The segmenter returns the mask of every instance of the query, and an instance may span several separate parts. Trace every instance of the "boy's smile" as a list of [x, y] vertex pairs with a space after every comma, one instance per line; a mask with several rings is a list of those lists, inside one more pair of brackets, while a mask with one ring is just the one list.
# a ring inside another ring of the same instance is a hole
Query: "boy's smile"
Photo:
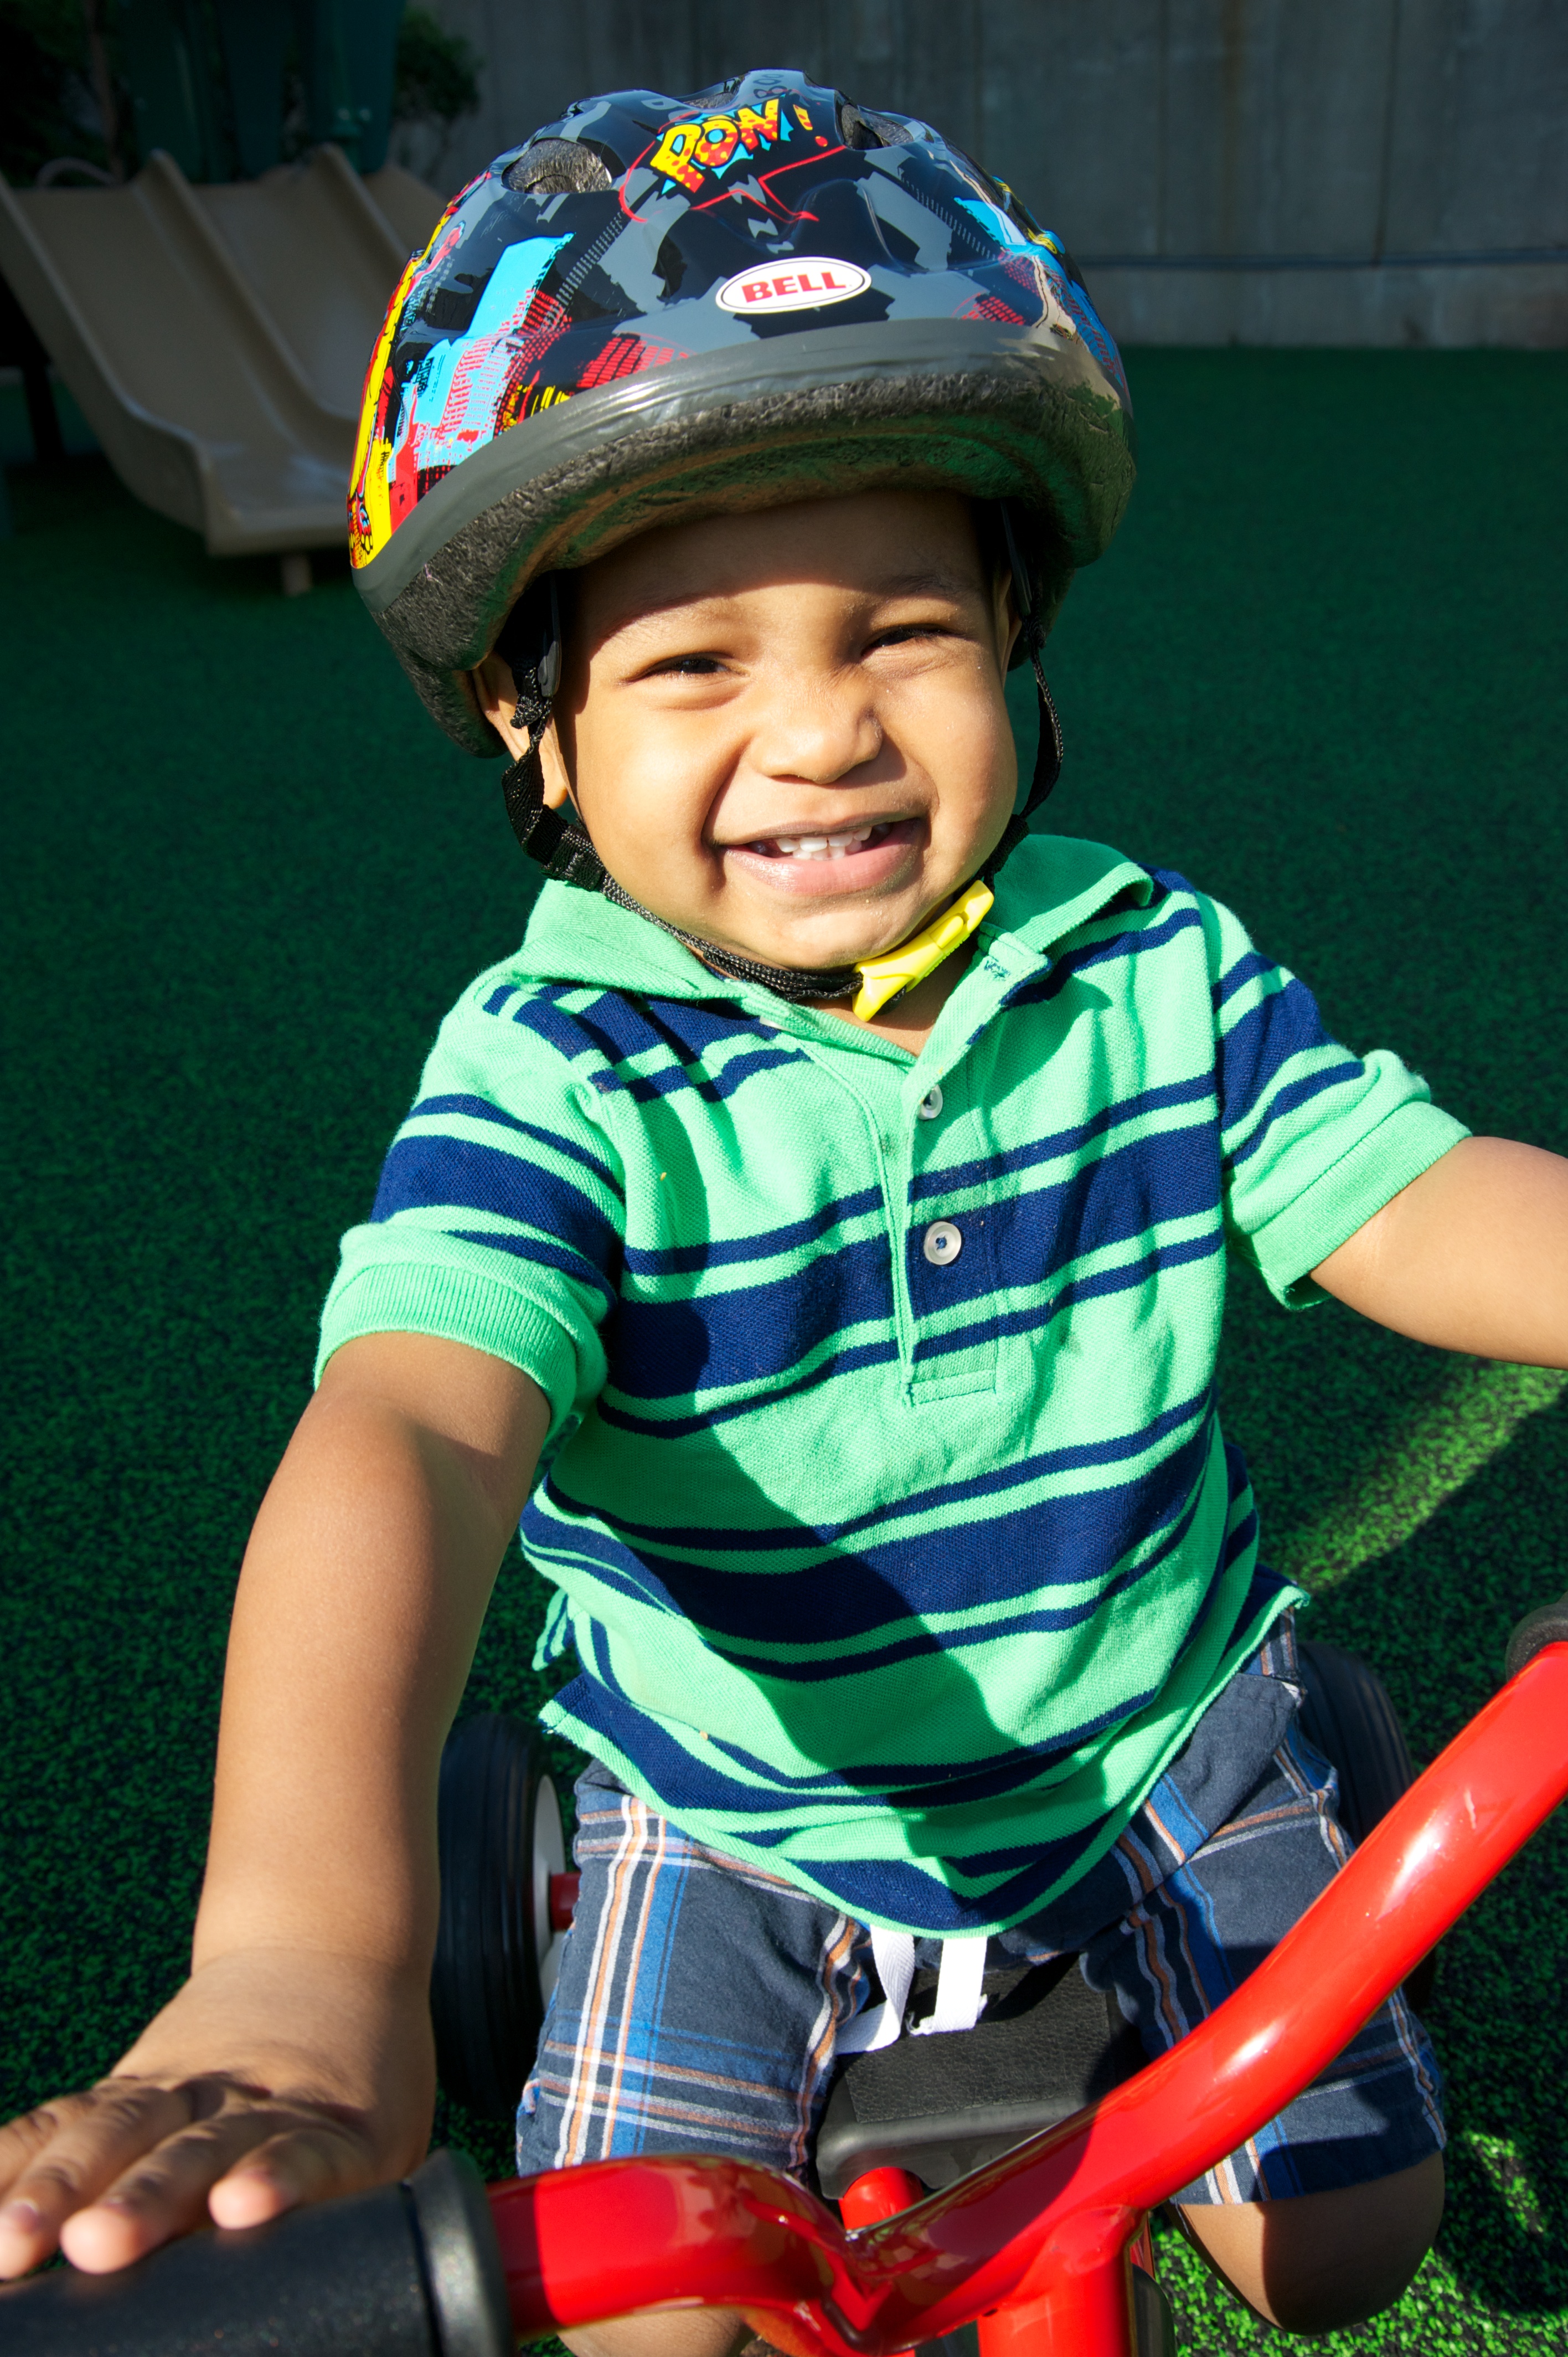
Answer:
[[[985, 861], [1014, 809], [1017, 767], [1002, 686], [1015, 626], [1007, 587], [987, 575], [968, 502], [948, 493], [875, 492], [650, 532], [575, 575], [564, 680], [542, 752], [550, 801], [572, 794], [605, 867], [623, 889], [670, 925], [757, 960], [799, 967], [840, 965], [890, 949], [918, 931]], [[487, 714], [514, 748], [510, 674], [493, 656], [477, 676]]]

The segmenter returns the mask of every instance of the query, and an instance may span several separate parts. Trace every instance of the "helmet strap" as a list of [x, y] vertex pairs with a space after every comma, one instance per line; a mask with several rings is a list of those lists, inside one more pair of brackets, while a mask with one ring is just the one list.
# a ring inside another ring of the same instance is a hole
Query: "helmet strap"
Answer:
[[570, 813], [545, 805], [540, 745], [550, 717], [547, 707], [542, 721], [513, 723], [529, 726], [529, 748], [507, 771], [501, 782], [507, 814], [520, 846], [543, 867], [548, 877], [591, 890], [605, 890], [609, 881], [585, 831]]
[[1022, 641], [1036, 686], [1039, 726], [1035, 766], [1027, 795], [1021, 810], [1015, 813], [982, 874], [990, 881], [1027, 833], [1029, 817], [1048, 799], [1059, 778], [1064, 755], [1060, 721], [1045, 675], [1043, 655], [1045, 634], [1031, 577], [1019, 548], [1011, 500], [998, 500]]
[[511, 721], [512, 729], [528, 731], [528, 749], [511, 766], [501, 781], [507, 813], [521, 847], [542, 866], [550, 877], [593, 890], [603, 889], [606, 875], [586, 832], [569, 812], [549, 807], [545, 802], [541, 750], [563, 674], [564, 652], [558, 576], [553, 572], [541, 579], [515, 606], [495, 644], [511, 672], [517, 700]]

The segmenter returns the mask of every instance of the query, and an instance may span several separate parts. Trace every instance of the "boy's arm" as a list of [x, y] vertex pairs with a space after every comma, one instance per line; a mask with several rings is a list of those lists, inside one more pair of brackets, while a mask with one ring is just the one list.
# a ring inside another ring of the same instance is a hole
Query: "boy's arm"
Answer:
[[543, 1394], [516, 1369], [463, 1346], [415, 1335], [381, 1335], [350, 1341], [333, 1356], [263, 1502], [239, 1584], [226, 1674], [212, 1832], [189, 1980], [104, 2082], [0, 2130], [0, 2275], [20, 2274], [60, 2243], [88, 2269], [112, 2268], [210, 2215], [224, 2225], [252, 2224], [303, 2200], [397, 2176], [424, 2155], [435, 2086], [428, 1991], [438, 1909], [435, 1802], [440, 1749], [461, 1694], [497, 1567], [526, 1496], [550, 1418]]
[[1312, 1272], [1316, 1283], [1361, 1314], [1420, 1341], [1480, 1356], [1548, 1366], [1568, 1366], [1568, 1158], [1498, 1138], [1472, 1137], [1456, 1144]]

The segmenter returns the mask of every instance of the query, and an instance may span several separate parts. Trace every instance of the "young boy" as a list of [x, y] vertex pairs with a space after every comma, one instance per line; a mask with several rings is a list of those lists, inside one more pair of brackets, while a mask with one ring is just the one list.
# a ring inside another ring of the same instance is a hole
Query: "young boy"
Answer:
[[[583, 1665], [548, 1716], [595, 1758], [580, 1789], [582, 1896], [518, 2129], [525, 2171], [632, 2151], [722, 2150], [804, 2171], [836, 2052], [865, 2038], [874, 1946], [895, 2018], [899, 1956], [988, 1937], [998, 1963], [1075, 1951], [1158, 2053], [1226, 1996], [1344, 1862], [1330, 1773], [1295, 1731], [1291, 1588], [1262, 1567], [1246, 1474], [1221, 1440], [1212, 1392], [1228, 1244], [1292, 1304], [1330, 1295], [1427, 1343], [1557, 1365], [1568, 1359], [1568, 1168], [1536, 1149], [1467, 1137], [1391, 1055], [1357, 1059], [1326, 1037], [1311, 998], [1201, 893], [1093, 844], [1021, 834], [1004, 676], [1113, 526], [1131, 478], [1120, 364], [1052, 241], [936, 135], [778, 73], [677, 104], [638, 92], [583, 105], [467, 190], [400, 289], [372, 370], [355, 494], [362, 587], [425, 697], [463, 742], [509, 753], [508, 807], [553, 868], [517, 955], [478, 979], [448, 1019], [326, 1309], [320, 1382], [258, 1519], [234, 1610], [210, 1852], [190, 1979], [107, 2080], [12, 2126], [0, 2141], [0, 2272], [20, 2273], [60, 2243], [78, 2266], [109, 2269], [209, 2216], [231, 2226], [409, 2169], [429, 2133], [436, 1763], [510, 1529], [557, 1588], [542, 1647]], [[1309, 2332], [1369, 2315], [1401, 2292], [1439, 2220], [1442, 2128], [1431, 2050], [1399, 1996], [1281, 2119], [1179, 2197], [1190, 2233], [1258, 2310]], [[747, 2329], [725, 2313], [629, 2318], [572, 2340], [596, 2357], [724, 2357]], [[1054, 722], [1042, 689], [1042, 788], [1052, 776]]]

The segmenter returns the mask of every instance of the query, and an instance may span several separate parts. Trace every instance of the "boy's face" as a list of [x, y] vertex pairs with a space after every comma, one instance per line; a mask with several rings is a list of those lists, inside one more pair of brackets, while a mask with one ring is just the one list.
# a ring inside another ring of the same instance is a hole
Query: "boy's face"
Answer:
[[[875, 492], [652, 531], [576, 574], [565, 673], [542, 756], [550, 802], [572, 795], [607, 871], [639, 903], [678, 929], [771, 964], [808, 966], [843, 964], [894, 946], [923, 924], [982, 865], [1001, 836], [1015, 804], [1017, 766], [1004, 696], [1004, 666], [1016, 628], [1006, 587], [987, 577], [967, 501], [950, 493]], [[488, 716], [516, 751], [510, 675], [493, 656], [478, 676]]]

